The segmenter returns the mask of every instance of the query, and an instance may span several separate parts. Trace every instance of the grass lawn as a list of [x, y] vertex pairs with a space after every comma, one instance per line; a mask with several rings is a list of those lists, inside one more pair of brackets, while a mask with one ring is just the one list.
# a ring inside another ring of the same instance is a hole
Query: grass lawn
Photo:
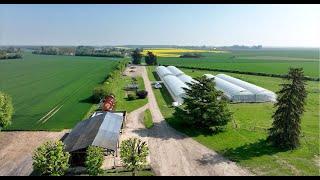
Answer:
[[[226, 131], [216, 135], [204, 134], [198, 130], [182, 126], [179, 120], [171, 117], [174, 110], [171, 106], [172, 99], [165, 88], [159, 89], [153, 89], [159, 106], [163, 115], [171, 126], [184, 133], [206, 146], [222, 154], [226, 157], [236, 162], [240, 165], [247, 168], [256, 174], [261, 175], [319, 175], [319, 147], [319, 105], [320, 83], [308, 81], [307, 86], [308, 95], [306, 109], [302, 121], [302, 128], [301, 145], [298, 149], [291, 151], [283, 151], [269, 146], [265, 141], [267, 134], [267, 129], [271, 126], [272, 120], [271, 116], [274, 111], [273, 104], [269, 103], [256, 103], [234, 104], [229, 104], [229, 107], [233, 113], [233, 119], [228, 125]], [[233, 76], [261, 86], [270, 90], [275, 91], [279, 89], [279, 84], [284, 80], [277, 78], [227, 73], [225, 73]], [[194, 71], [187, 69], [182, 69], [185, 73], [194, 77], [202, 75], [206, 73], [216, 74], [215, 72], [201, 71]], [[150, 80], [155, 80], [154, 67], [147, 67]]]
[[144, 113], [144, 124], [147, 129], [149, 129], [153, 127], [154, 126], [152, 117], [151, 113], [149, 109], [147, 109]]
[[[134, 94], [135, 96], [135, 91], [125, 91], [125, 88], [127, 85], [132, 83], [132, 78], [128, 76], [122, 76], [117, 79], [116, 79], [108, 86], [112, 86], [113, 92], [116, 98], [116, 105], [115, 107], [116, 111], [124, 111], [131, 112], [147, 104], [148, 100], [147, 98], [143, 99], [139, 99], [131, 100], [131, 101], [127, 99], [127, 94]], [[145, 90], [145, 87], [143, 79], [141, 76], [137, 76], [139, 77], [136, 77], [138, 86], [140, 88], [137, 90]], [[97, 110], [99, 108], [98, 104], [94, 104], [91, 108], [87, 113], [84, 119], [89, 118], [93, 112]]]
[[[114, 82], [117, 84], [114, 87], [114, 91], [116, 98], [116, 110], [119, 111], [124, 111], [131, 112], [147, 104], [148, 100], [147, 98], [143, 99], [137, 99], [130, 101], [127, 99], [127, 95], [125, 90], [124, 89], [126, 86], [127, 85], [131, 83], [132, 81], [131, 77], [124, 76]], [[144, 90], [145, 88], [143, 80], [143, 78], [139, 76], [137, 78], [136, 76], [138, 87], [139, 85], [139, 90]], [[131, 92], [129, 93], [134, 93], [135, 95], [135, 92]]]
[[35, 55], [30, 53], [25, 53], [23, 59], [13, 60], [4, 60], [0, 61], [0, 90], [6, 92], [12, 97], [15, 111], [14, 113], [12, 125], [4, 130], [60, 130], [74, 127], [74, 125], [84, 117], [92, 105], [89, 99], [92, 93], [92, 88], [104, 80], [108, 73], [112, 71], [119, 61], [112, 58], [91, 57], [63, 56]]

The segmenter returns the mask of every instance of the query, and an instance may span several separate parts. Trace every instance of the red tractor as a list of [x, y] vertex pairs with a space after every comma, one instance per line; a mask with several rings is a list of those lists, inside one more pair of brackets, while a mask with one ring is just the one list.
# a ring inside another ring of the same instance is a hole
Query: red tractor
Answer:
[[115, 97], [114, 95], [111, 95], [107, 96], [104, 98], [103, 103], [102, 110], [105, 111], [113, 111], [115, 107]]

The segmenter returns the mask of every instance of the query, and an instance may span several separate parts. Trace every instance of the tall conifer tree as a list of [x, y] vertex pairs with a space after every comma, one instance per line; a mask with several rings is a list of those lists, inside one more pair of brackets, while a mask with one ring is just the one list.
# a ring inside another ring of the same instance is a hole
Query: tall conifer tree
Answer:
[[271, 143], [280, 148], [285, 149], [293, 149], [299, 146], [299, 138], [301, 131], [301, 117], [304, 111], [305, 100], [307, 96], [307, 93], [305, 87], [303, 68], [290, 68], [289, 72], [287, 77], [288, 83], [281, 84], [282, 88], [278, 93], [277, 103], [275, 104], [276, 110], [272, 117], [274, 120], [272, 126], [269, 130], [269, 135], [268, 139]]

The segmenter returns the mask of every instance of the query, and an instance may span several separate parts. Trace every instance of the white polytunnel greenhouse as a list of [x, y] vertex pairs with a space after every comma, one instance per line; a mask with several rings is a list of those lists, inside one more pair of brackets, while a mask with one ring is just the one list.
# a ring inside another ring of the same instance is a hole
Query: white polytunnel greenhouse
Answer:
[[255, 99], [254, 94], [247, 90], [229, 82], [219, 78], [210, 74], [204, 74], [204, 76], [210, 79], [214, 79], [213, 80], [215, 83], [215, 88], [220, 91], [222, 91], [225, 97], [229, 100], [233, 102], [254, 102]]
[[156, 69], [156, 71], [161, 80], [163, 80], [163, 76], [164, 77], [168, 75], [172, 75], [174, 74], [165, 67], [163, 66], [158, 66]]
[[227, 75], [225, 74], [219, 74], [215, 76], [218, 77], [224, 80], [234, 84], [243, 88], [251, 92], [255, 95], [255, 102], [267, 102], [271, 101], [272, 102], [276, 102], [276, 97], [277, 97], [275, 93], [271, 91], [255, 85], [244, 81]]
[[167, 68], [171, 73], [172, 71], [173, 75], [177, 76], [177, 77], [186, 73], [183, 72], [179, 69], [174, 66], [168, 66]]
[[184, 89], [182, 88], [188, 88], [188, 86], [180, 80], [180, 79], [173, 75], [168, 75], [164, 77], [163, 78], [163, 82], [165, 86], [175, 102], [179, 102], [178, 103], [180, 106], [183, 102], [183, 96], [184, 98], [186, 94]]
[[198, 82], [191, 77], [191, 76], [184, 74], [181, 75], [177, 77], [182, 81], [182, 82], [186, 84], [187, 83], [191, 83]]

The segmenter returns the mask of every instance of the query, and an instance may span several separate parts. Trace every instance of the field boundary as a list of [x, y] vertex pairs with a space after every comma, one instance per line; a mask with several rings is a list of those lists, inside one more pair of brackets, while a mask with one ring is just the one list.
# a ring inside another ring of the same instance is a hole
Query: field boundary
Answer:
[[[245, 74], [250, 75], [263, 76], [272, 77], [285, 78], [288, 76], [285, 74], [275, 74], [267, 73], [255, 72], [241, 71], [233, 70], [219, 69], [211, 68], [193, 67], [188, 66], [174, 65], [178, 68], [190, 69], [203, 70], [209, 71], [226, 72], [232, 73]], [[305, 75], [304, 80], [313, 81], [320, 81], [320, 78], [315, 78], [307, 76], [306, 77]], [[171, 66], [171, 64], [160, 64], [158, 65], [167, 66]]]

